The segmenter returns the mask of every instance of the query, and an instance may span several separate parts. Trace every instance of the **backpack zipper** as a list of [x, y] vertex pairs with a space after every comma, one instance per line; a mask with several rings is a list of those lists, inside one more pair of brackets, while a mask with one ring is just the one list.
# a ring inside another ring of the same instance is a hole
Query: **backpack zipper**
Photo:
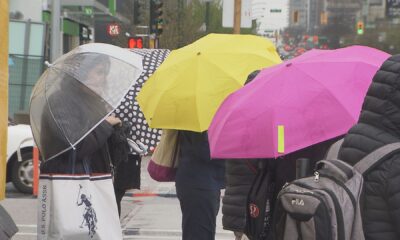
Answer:
[[349, 197], [352, 203], [354, 211], [354, 217], [356, 214], [356, 201], [352, 193], [351, 192], [343, 182], [339, 181], [336, 179], [328, 175], [322, 174], [319, 176], [329, 179], [334, 182], [340, 186], [345, 190]]

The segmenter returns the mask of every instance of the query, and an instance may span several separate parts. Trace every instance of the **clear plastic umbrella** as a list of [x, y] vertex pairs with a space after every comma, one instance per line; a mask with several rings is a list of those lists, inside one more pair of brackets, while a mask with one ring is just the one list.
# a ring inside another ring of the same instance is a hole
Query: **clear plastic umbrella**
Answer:
[[31, 98], [30, 111], [31, 125], [34, 138], [40, 150], [44, 160], [49, 160], [74, 147], [112, 112], [120, 103], [142, 72], [142, 59], [139, 55], [112, 45], [96, 43], [92, 43], [80, 46], [56, 60], [42, 75], [33, 90]]

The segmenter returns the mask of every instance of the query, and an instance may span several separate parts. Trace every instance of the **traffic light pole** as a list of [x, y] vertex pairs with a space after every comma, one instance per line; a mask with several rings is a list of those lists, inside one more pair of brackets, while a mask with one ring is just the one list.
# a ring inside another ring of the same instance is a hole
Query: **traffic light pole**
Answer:
[[234, 20], [233, 33], [236, 34], [240, 34], [241, 20], [241, 0], [235, 0], [234, 5]]

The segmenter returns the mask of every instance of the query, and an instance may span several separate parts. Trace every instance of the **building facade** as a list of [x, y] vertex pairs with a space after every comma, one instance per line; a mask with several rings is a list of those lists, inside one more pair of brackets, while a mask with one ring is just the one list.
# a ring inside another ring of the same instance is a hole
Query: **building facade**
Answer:
[[[10, 22], [9, 41], [9, 117], [13, 118], [19, 115], [27, 114], [29, 111], [29, 104], [31, 92], [33, 87], [45, 69], [45, 61], [50, 59], [50, 54], [52, 50], [50, 46], [51, 34], [51, 0], [11, 0], [9, 8]], [[132, 9], [126, 7], [126, 3], [133, 2], [133, 0], [61, 0], [61, 18], [60, 41], [61, 49], [60, 54], [66, 53], [80, 45], [91, 42], [97, 42], [96, 35], [96, 22], [100, 22], [105, 19], [109, 22], [114, 23], [118, 22], [127, 25], [132, 24], [130, 14], [132, 14]], [[99, 42], [103, 42], [112, 43], [112, 42], [103, 41], [99, 36]], [[100, 32], [104, 29], [98, 29]]]

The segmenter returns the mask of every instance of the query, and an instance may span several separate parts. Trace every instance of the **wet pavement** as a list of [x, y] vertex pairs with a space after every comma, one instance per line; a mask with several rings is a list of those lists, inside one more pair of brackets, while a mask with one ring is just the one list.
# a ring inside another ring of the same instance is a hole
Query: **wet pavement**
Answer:
[[[179, 202], [176, 196], [174, 183], [160, 183], [151, 179], [147, 173], [147, 169], [148, 158], [144, 158], [142, 163], [141, 186], [141, 190], [136, 190], [128, 191], [122, 201], [121, 225], [124, 233], [124, 239], [161, 240], [181, 240], [181, 215]], [[36, 218], [37, 200], [30, 195], [22, 194], [16, 191], [11, 184], [7, 184], [7, 198], [0, 202], [7, 210], [13, 218], [20, 230], [12, 240], [36, 240]], [[221, 211], [220, 210], [217, 221], [217, 229], [216, 240], [223, 240], [234, 239], [232, 232], [226, 231], [222, 229]]]

